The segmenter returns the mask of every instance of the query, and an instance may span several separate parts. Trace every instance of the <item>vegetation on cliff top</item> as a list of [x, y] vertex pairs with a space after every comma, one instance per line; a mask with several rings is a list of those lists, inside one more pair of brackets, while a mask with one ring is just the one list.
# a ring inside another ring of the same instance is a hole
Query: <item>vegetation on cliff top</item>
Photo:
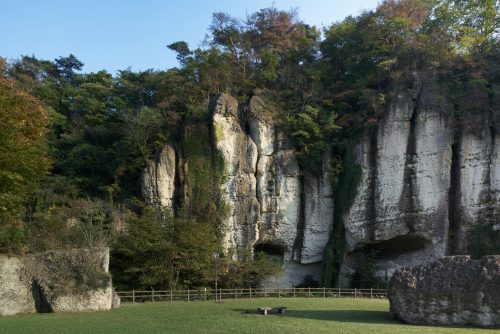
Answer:
[[[241, 20], [224, 13], [215, 13], [204, 48], [192, 49], [182, 40], [167, 46], [177, 52], [180, 67], [161, 71], [133, 72], [127, 69], [113, 76], [105, 71], [84, 74], [80, 72], [83, 64], [73, 55], [50, 61], [25, 56], [1, 68], [0, 95], [0, 127], [1, 153], [0, 177], [2, 206], [0, 232], [0, 249], [5, 252], [25, 252], [80, 245], [100, 245], [114, 239], [118, 251], [125, 251], [122, 235], [115, 239], [113, 226], [128, 226], [129, 234], [151, 217], [153, 209], [142, 203], [138, 181], [140, 172], [166, 142], [191, 148], [184, 132], [192, 126], [209, 127], [208, 103], [215, 94], [226, 92], [245, 102], [257, 91], [275, 101], [277, 115], [295, 142], [303, 173], [318, 174], [324, 150], [333, 149], [332, 182], [335, 186], [336, 224], [325, 254], [326, 283], [334, 276], [343, 257], [342, 216], [349, 207], [359, 175], [352, 152], [356, 137], [378, 121], [395, 89], [411, 88], [415, 73], [442, 83], [457, 100], [456, 110], [460, 121], [467, 122], [468, 105], [479, 96], [489, 101], [487, 106], [498, 100], [500, 71], [499, 62], [500, 2], [491, 0], [384, 0], [378, 8], [334, 24], [321, 32], [301, 21], [296, 13], [270, 8], [263, 9]], [[186, 224], [209, 234], [192, 241], [205, 250], [201, 256], [183, 267], [181, 275], [201, 278], [184, 283], [190, 285], [204, 284], [204, 268], [198, 267], [210, 252], [220, 248], [220, 224], [227, 210], [217, 189], [223, 175], [205, 175], [208, 159], [195, 152], [190, 152], [192, 163], [202, 165], [190, 175], [198, 186], [188, 202], [180, 204], [175, 217], [149, 220], [151, 230]], [[179, 247], [174, 251], [183, 252], [183, 246], [175, 243], [167, 245], [160, 241], [137, 235], [137, 252], [158, 250], [175, 254], [169, 247]], [[144, 274], [140, 280], [146, 285], [171, 285], [173, 270], [162, 281], [158, 279], [166, 266], [158, 266], [158, 272]], [[115, 273], [123, 282], [145, 268], [119, 267], [121, 271]], [[180, 229], [176, 241], [195, 237], [190, 228]], [[48, 165], [46, 147], [52, 164], [49, 175], [45, 175]]]

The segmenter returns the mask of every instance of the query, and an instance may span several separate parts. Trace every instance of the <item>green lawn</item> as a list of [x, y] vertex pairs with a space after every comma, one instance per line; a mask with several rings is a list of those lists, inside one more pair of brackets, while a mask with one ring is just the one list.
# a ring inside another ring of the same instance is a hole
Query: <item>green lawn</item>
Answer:
[[[217, 304], [213, 302], [189, 302], [130, 304], [124, 304], [121, 308], [110, 311], [74, 314], [34, 314], [0, 318], [0, 334], [21, 333], [153, 333], [269, 333], [273, 334], [282, 333], [394, 333], [398, 334], [409, 333], [494, 333], [499, 334], [498, 330], [457, 327], [437, 327], [404, 325], [392, 319], [388, 312], [388, 300], [350, 299], [289, 298], [291, 299], [276, 299], [230, 300]], [[277, 306], [283, 305], [288, 307], [288, 314], [281, 316], [276, 315], [264, 316], [257, 315], [254, 310], [260, 306]]]

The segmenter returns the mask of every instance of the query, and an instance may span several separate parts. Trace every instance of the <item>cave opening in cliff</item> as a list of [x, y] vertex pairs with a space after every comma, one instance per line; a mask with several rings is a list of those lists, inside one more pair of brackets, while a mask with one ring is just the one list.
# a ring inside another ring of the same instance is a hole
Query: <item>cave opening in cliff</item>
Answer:
[[367, 245], [363, 247], [363, 253], [367, 254], [371, 253], [375, 254], [376, 258], [380, 259], [387, 258], [395, 258], [400, 255], [404, 253], [416, 251], [424, 249], [432, 242], [423, 237], [418, 235], [401, 235], [388, 240], [383, 241], [372, 244]]
[[266, 241], [267, 242], [260, 242], [255, 244], [254, 247], [254, 251], [257, 252], [262, 252], [268, 255], [280, 256], [283, 257], [285, 252], [285, 246], [279, 243]]
[[35, 309], [37, 313], [52, 313], [53, 311], [47, 299], [42, 287], [37, 280], [33, 280], [32, 285], [32, 290], [31, 288], [33, 298], [35, 302]]

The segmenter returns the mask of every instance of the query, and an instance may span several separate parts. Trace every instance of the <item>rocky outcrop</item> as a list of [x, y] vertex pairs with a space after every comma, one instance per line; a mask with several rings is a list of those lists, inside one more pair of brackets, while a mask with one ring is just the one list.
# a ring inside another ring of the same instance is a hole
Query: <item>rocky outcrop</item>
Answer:
[[221, 154], [225, 162], [224, 171], [227, 179], [222, 190], [225, 201], [231, 206], [231, 212], [226, 222], [224, 243], [226, 248], [244, 247], [248, 248], [252, 247], [256, 239], [258, 231], [256, 222], [258, 219], [260, 207], [256, 197], [256, 173], [258, 154], [256, 145], [245, 132], [239, 121], [238, 103], [235, 99], [227, 95], [222, 95], [219, 99], [215, 100], [212, 106], [213, 114], [213, 124], [216, 148]]
[[108, 270], [109, 264], [109, 249], [76, 249], [74, 250], [55, 251], [19, 257], [0, 256], [0, 315], [12, 315], [20, 313], [51, 312], [72, 312], [98, 310], [108, 310], [119, 305], [119, 298], [113, 290]]
[[[279, 119], [274, 118], [277, 113], [258, 96], [253, 96], [247, 105], [241, 105], [232, 97], [223, 93], [211, 103], [213, 147], [224, 159], [224, 183], [221, 190], [230, 209], [229, 217], [225, 221], [223, 242], [226, 249], [234, 249], [243, 248], [262, 251], [281, 258], [284, 264], [284, 276], [274, 281], [276, 285], [286, 286], [300, 284], [306, 275], [313, 275], [317, 280], [321, 279], [321, 264], [324, 248], [328, 240], [333, 221], [333, 198], [329, 175], [330, 154], [325, 155], [323, 173], [320, 177], [304, 176], [300, 170], [296, 154], [292, 143], [282, 130]], [[169, 159], [182, 156], [181, 152], [171, 153], [172, 147], [168, 144], [160, 154], [158, 159], [143, 172], [142, 183], [143, 195], [147, 202], [170, 206], [177, 193], [173, 186], [189, 188], [189, 184], [176, 184], [174, 180], [181, 179], [175, 174], [187, 168], [173, 168], [180, 163]]]
[[[254, 96], [247, 107], [238, 107], [236, 100], [226, 95], [221, 95], [213, 105], [213, 119], [216, 136], [216, 146], [225, 159], [228, 178], [224, 188], [227, 201], [233, 210], [227, 222], [227, 246], [252, 248], [266, 252], [271, 255], [282, 257], [285, 271], [284, 277], [274, 283], [284, 286], [300, 283], [305, 275], [313, 275], [318, 281], [321, 277], [321, 268], [320, 264], [332, 224], [333, 197], [328, 175], [328, 167], [320, 178], [304, 177], [299, 169], [297, 158], [290, 140], [282, 131], [279, 121], [273, 118], [273, 113], [260, 97]], [[325, 166], [329, 166], [328, 155], [325, 159]]]
[[388, 279], [397, 268], [404, 265], [417, 265], [434, 261], [446, 255], [467, 254], [467, 233], [474, 226], [480, 224], [495, 224], [500, 208], [498, 185], [500, 181], [498, 150], [495, 144], [497, 135], [489, 125], [492, 121], [484, 109], [467, 116], [467, 122], [475, 124], [474, 129], [456, 121], [452, 105], [432, 82], [416, 79], [414, 89], [396, 96], [389, 105], [386, 112], [373, 129], [368, 130], [357, 146], [357, 159], [363, 170], [362, 176], [353, 205], [344, 217], [346, 230], [347, 254], [342, 267], [341, 282], [347, 286], [349, 276], [355, 271], [354, 252], [375, 252], [378, 277]]
[[[479, 224], [492, 225], [494, 230], [500, 229], [500, 151], [495, 106], [485, 107], [483, 101], [465, 115], [457, 116], [452, 102], [434, 81], [415, 75], [413, 87], [402, 87], [391, 93], [384, 114], [372, 123], [358, 140], [356, 148], [357, 163], [362, 167], [362, 173], [352, 205], [343, 216], [345, 231], [345, 256], [339, 276], [341, 285], [347, 285], [357, 266], [358, 253], [375, 255], [376, 275], [387, 281], [395, 270], [404, 265], [417, 265], [432, 262], [447, 255], [468, 254], [470, 231]], [[320, 280], [324, 250], [332, 231], [335, 195], [330, 182], [330, 152], [324, 155], [322, 175], [316, 176], [307, 175], [300, 170], [296, 153], [290, 139], [285, 134], [271, 104], [254, 95], [248, 104], [241, 105], [232, 97], [222, 94], [211, 103], [213, 148], [225, 161], [225, 179], [222, 192], [231, 212], [225, 223], [224, 244], [227, 250], [241, 247], [268, 252], [283, 259], [285, 273], [282, 286], [299, 283], [306, 274]], [[185, 165], [182, 148], [167, 145], [157, 160], [146, 169], [143, 176], [143, 195], [150, 202], [168, 206], [189, 187], [184, 180], [190, 172]]]
[[468, 324], [480, 326], [500, 326], [500, 256], [486, 256], [479, 260], [471, 260], [469, 256], [453, 256], [443, 258], [433, 263], [412, 268], [408, 267], [402, 267], [396, 272], [390, 281], [388, 292], [390, 303], [390, 312], [398, 319], [404, 322], [414, 324], [464, 325]]
[[21, 313], [36, 313], [35, 301], [32, 293], [31, 282], [26, 274], [25, 267], [21, 258], [17, 257], [0, 256], [0, 316], [13, 315]]
[[151, 161], [147, 167], [143, 172], [141, 176], [141, 189], [142, 195], [146, 201], [165, 207], [172, 208], [174, 203], [175, 189], [176, 154], [174, 148], [170, 145], [166, 144], [156, 157], [154, 161]]

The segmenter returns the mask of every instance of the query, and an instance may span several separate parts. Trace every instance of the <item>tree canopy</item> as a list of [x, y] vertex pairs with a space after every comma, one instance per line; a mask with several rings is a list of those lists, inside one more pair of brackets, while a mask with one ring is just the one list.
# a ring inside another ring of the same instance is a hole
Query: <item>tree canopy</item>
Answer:
[[39, 101], [16, 86], [15, 82], [4, 77], [5, 63], [0, 58], [0, 251], [13, 251], [21, 249], [23, 234], [22, 222], [24, 205], [31, 190], [36, 187], [39, 179], [47, 173], [49, 166], [49, 160], [47, 156], [45, 135], [47, 131], [48, 119], [48, 114]]

